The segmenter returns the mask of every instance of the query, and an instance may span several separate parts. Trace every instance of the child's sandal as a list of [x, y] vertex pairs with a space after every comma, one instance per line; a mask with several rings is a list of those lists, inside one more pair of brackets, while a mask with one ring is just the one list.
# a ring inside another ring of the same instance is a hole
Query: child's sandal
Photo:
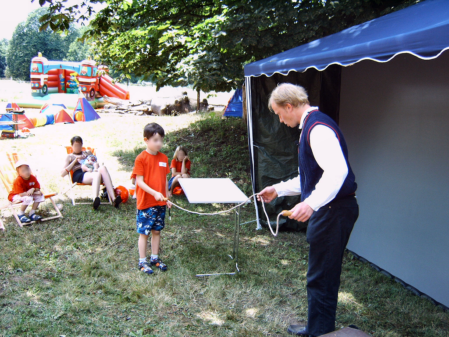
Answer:
[[31, 221], [37, 221], [35, 222], [40, 221], [42, 220], [42, 217], [34, 213], [34, 214], [31, 215], [30, 218]]
[[24, 214], [20, 215], [18, 215], [18, 217], [22, 224], [28, 224], [32, 221]]

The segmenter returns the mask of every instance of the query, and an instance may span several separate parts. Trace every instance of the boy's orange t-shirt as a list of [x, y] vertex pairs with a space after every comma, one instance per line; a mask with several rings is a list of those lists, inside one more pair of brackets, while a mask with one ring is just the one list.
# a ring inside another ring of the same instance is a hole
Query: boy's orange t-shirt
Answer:
[[20, 176], [17, 177], [14, 181], [13, 186], [13, 190], [9, 192], [8, 199], [10, 201], [12, 201], [14, 196], [25, 192], [31, 189], [32, 188], [39, 188], [40, 190], [40, 185], [35, 176], [31, 175], [30, 174], [30, 179], [26, 180]]
[[[171, 162], [171, 164], [170, 168], [175, 168], [176, 170], [176, 172], [181, 172], [182, 166], [182, 161], [178, 161], [177, 159], [173, 159]], [[190, 160], [187, 160], [185, 165], [187, 170], [187, 173], [190, 174], [191, 163]]]
[[[155, 155], [150, 154], [145, 150], [136, 157], [133, 173], [137, 176], [142, 176], [145, 183], [154, 190], [161, 193], [166, 197], [166, 186], [167, 176], [170, 172], [168, 161], [168, 157], [164, 154], [159, 152]], [[147, 193], [136, 183], [137, 205], [137, 209], [142, 210], [156, 206], [162, 206], [166, 205], [166, 201], [157, 201], [151, 194]]]

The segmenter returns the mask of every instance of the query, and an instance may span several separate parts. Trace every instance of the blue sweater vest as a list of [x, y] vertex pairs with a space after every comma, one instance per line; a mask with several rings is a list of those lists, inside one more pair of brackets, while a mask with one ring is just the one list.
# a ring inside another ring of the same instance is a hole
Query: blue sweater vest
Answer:
[[310, 143], [310, 133], [313, 128], [319, 124], [324, 125], [332, 129], [337, 136], [348, 168], [348, 174], [339, 191], [333, 200], [349, 196], [354, 194], [357, 188], [354, 174], [350, 166], [348, 158], [348, 151], [346, 142], [340, 129], [334, 120], [327, 115], [317, 110], [314, 110], [305, 118], [301, 135], [300, 136], [299, 148], [298, 152], [300, 172], [301, 194], [301, 200], [304, 201], [315, 189], [316, 185], [322, 177], [323, 171], [314, 158]]

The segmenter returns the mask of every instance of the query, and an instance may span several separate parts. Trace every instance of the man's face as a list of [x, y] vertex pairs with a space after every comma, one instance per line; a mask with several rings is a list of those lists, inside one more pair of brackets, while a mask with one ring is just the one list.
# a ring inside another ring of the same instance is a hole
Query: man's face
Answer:
[[293, 107], [292, 105], [288, 103], [284, 106], [280, 106], [273, 102], [272, 103], [271, 107], [274, 112], [279, 118], [281, 123], [283, 123], [288, 126], [293, 128], [293, 127], [297, 127], [298, 123], [293, 112]]

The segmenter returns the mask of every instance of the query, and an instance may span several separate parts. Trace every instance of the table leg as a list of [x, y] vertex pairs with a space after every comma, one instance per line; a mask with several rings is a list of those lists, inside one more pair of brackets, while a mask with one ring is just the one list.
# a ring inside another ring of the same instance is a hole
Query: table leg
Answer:
[[236, 273], [240, 271], [238, 267], [238, 250], [239, 242], [240, 220], [240, 206], [236, 209], [235, 218], [235, 224], [234, 237], [233, 252], [233, 256], [229, 255], [230, 258], [235, 260], [236, 272], [228, 273], [224, 273], [204, 274], [198, 274], [195, 276], [200, 277], [212, 276], [223, 275], [236, 275]]

